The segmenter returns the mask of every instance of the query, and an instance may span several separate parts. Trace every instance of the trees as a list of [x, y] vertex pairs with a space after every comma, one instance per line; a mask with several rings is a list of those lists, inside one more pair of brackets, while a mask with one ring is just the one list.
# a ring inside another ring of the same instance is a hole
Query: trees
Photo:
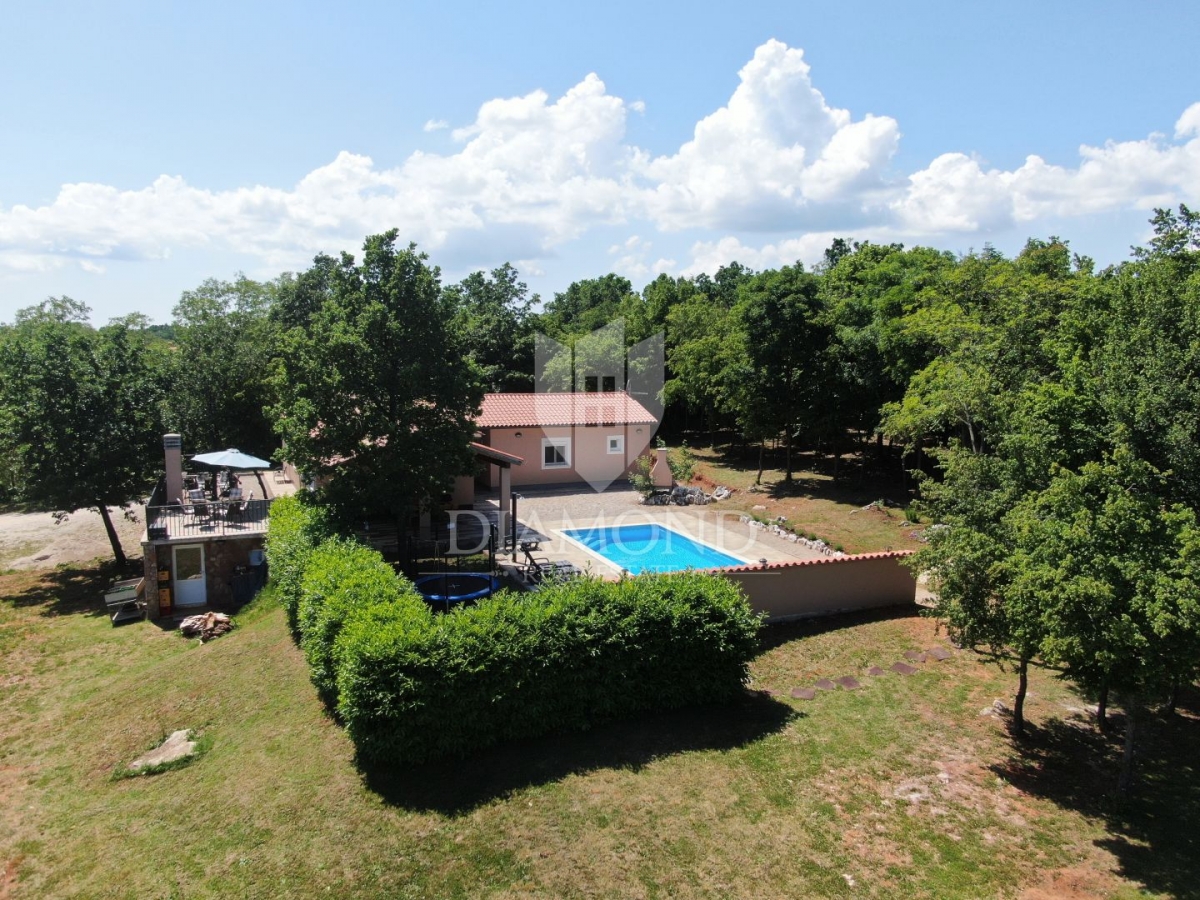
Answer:
[[0, 337], [0, 419], [5, 422], [21, 468], [23, 498], [67, 514], [82, 508], [95, 508], [102, 517], [118, 565], [126, 562], [108, 507], [126, 508], [148, 488], [160, 464], [160, 405], [163, 393], [163, 365], [149, 349], [144, 318], [119, 319], [97, 331], [86, 324], [89, 310], [82, 304], [62, 296], [18, 312], [15, 324]]
[[268, 314], [275, 294], [274, 287], [239, 275], [233, 282], [207, 278], [196, 290], [185, 291], [173, 311], [176, 352], [171, 355], [170, 390], [166, 395], [167, 426], [183, 435], [189, 447], [211, 450], [233, 447], [268, 458], [278, 445], [265, 411], [273, 399], [269, 383], [270, 361], [275, 351], [276, 329]]
[[786, 482], [793, 481], [792, 447], [797, 430], [810, 419], [812, 409], [821, 399], [822, 381], [829, 371], [827, 354], [831, 330], [822, 321], [817, 279], [798, 265], [761, 273], [743, 284], [734, 315], [745, 340], [744, 358], [733, 376], [736, 408], [743, 427], [757, 435], [784, 432], [786, 453]]
[[362, 263], [345, 253], [330, 280], [330, 295], [310, 318], [307, 328], [294, 328], [285, 335], [273, 379], [280, 400], [273, 410], [277, 430], [285, 441], [285, 456], [309, 477], [328, 480], [323, 493], [345, 520], [361, 519], [364, 514], [387, 514], [399, 520], [416, 505], [441, 496], [455, 476], [473, 471], [469, 447], [483, 393], [478, 367], [464, 356], [462, 345], [450, 324], [455, 308], [439, 287], [439, 273], [414, 246], [397, 251], [395, 230], [365, 239]]
[[472, 273], [456, 285], [445, 288], [445, 293], [454, 310], [453, 328], [462, 344], [465, 354], [479, 366], [486, 386], [490, 391], [529, 391], [533, 389], [534, 371], [534, 334], [531, 307], [538, 297], [529, 298], [526, 284], [520, 280], [516, 269], [506, 263], [487, 274], [481, 271]]
[[1183, 506], [1163, 504], [1163, 478], [1123, 447], [1101, 461], [1087, 463], [1078, 471], [1058, 470], [1046, 490], [1027, 496], [1009, 516], [1018, 537], [1010, 565], [1016, 573], [1011, 590], [1043, 622], [1042, 655], [1064, 667], [1067, 677], [1096, 693], [1112, 690], [1122, 699], [1126, 714], [1126, 752], [1120, 784], [1123, 791], [1129, 788], [1135, 728], [1148, 697], [1165, 697], [1177, 677], [1194, 675], [1200, 658], [1200, 560], [1196, 556], [1197, 524], [1195, 512]]

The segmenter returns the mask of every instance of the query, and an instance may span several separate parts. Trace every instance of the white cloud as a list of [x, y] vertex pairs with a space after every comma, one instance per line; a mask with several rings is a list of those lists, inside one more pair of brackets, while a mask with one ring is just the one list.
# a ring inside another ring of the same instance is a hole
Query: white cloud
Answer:
[[[626, 117], [647, 107], [610, 95], [600, 77], [592, 73], [555, 100], [540, 89], [519, 97], [487, 100], [471, 125], [450, 131], [458, 145], [452, 153], [415, 152], [395, 168], [379, 169], [368, 156], [344, 151], [291, 186], [257, 185], [215, 192], [166, 174], [137, 191], [92, 183], [66, 184], [49, 204], [0, 207], [0, 270], [38, 272], [73, 263], [95, 272], [110, 260], [165, 260], [175, 248], [209, 248], [251, 255], [268, 268], [301, 268], [316, 252], [355, 248], [367, 234], [395, 227], [452, 268], [495, 264], [500, 258], [521, 259], [529, 270], [598, 224], [627, 224], [638, 232], [609, 251], [630, 278], [676, 269], [676, 261], [663, 255], [651, 264], [651, 245], [660, 231], [689, 231], [679, 242], [696, 239], [684, 271], [710, 270], [734, 258], [756, 268], [802, 260], [814, 263], [835, 234], [907, 240], [992, 232], [1046, 217], [1060, 218], [1200, 200], [1200, 102], [1187, 107], [1174, 124], [1174, 134], [1081, 147], [1076, 165], [1055, 165], [1034, 154], [1015, 170], [992, 169], [953, 147], [911, 175], [889, 170], [901, 136], [898, 122], [887, 115], [860, 115], [831, 105], [814, 84], [802, 50], [768, 40], [740, 71], [738, 85], [726, 103], [696, 124], [692, 137], [673, 153], [655, 157], [626, 141]], [[732, 234], [763, 233], [762, 246], [750, 247]], [[430, 119], [425, 131], [449, 129], [446, 121]]]
[[740, 83], [727, 104], [696, 124], [694, 137], [671, 156], [639, 159], [638, 169], [650, 184], [649, 213], [662, 227], [676, 229], [698, 225], [710, 227], [741, 227], [772, 230], [797, 224], [797, 212], [812, 202], [845, 201], [881, 184], [884, 168], [898, 145], [899, 129], [895, 119], [871, 116], [855, 123], [847, 110], [830, 107], [821, 92], [814, 87], [802, 52], [773, 39], [757, 49], [752, 60], [739, 72]]

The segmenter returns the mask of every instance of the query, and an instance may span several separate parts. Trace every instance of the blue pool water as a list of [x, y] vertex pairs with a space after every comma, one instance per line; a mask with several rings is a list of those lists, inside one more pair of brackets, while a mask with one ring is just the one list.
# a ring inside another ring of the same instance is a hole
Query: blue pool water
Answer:
[[628, 570], [632, 575], [647, 572], [673, 572], [691, 568], [698, 569], [746, 565], [745, 561], [697, 542], [684, 535], [658, 524], [639, 524], [600, 528], [564, 530], [563, 534], [588, 548], [620, 568]]

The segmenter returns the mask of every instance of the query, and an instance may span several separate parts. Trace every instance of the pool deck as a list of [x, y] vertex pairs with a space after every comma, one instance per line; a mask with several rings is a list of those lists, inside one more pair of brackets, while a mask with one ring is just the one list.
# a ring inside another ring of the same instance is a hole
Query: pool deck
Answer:
[[[640, 495], [630, 488], [615, 486], [600, 494], [584, 485], [567, 488], [523, 488], [518, 491], [518, 540], [539, 540], [541, 548], [534, 555], [556, 561], [565, 560], [594, 575], [615, 579], [621, 574], [618, 567], [563, 536], [564, 529], [603, 527], [648, 523], [657, 523], [750, 563], [765, 559], [772, 563], [825, 558], [822, 554], [740, 522], [741, 511], [725, 508], [718, 502], [703, 506], [645, 506], [640, 503]], [[510, 553], [498, 559], [505, 568], [525, 563], [524, 556], [518, 551], [515, 561]], [[477, 509], [495, 508], [495, 497], [478, 497]]]

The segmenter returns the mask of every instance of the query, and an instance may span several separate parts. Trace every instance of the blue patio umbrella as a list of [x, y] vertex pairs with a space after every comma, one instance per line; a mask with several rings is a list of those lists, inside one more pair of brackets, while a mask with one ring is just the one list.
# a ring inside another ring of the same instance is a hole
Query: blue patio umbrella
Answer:
[[[231, 448], [221, 451], [194, 455], [191, 461], [220, 468], [227, 468], [232, 470], [258, 470], [270, 468], [270, 462], [242, 452], [236, 449]], [[256, 471], [256, 476], [265, 498], [267, 493], [265, 484], [262, 480], [261, 475]], [[216, 498], [216, 488], [214, 479], [213, 497]]]
[[196, 455], [192, 457], [192, 461], [218, 467], [243, 470], [269, 469], [272, 463], [231, 448], [226, 450]]

